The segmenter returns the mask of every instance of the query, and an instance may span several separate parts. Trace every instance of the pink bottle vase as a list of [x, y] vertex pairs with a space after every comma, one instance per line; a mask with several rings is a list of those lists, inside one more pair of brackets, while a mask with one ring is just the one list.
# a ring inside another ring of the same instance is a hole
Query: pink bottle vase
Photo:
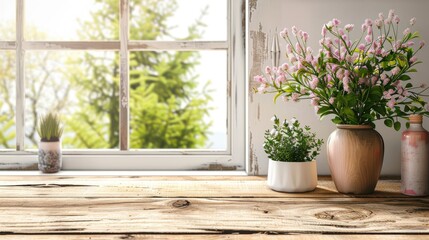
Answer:
[[411, 115], [409, 118], [411, 127], [402, 133], [401, 148], [401, 192], [406, 195], [415, 196], [424, 196], [429, 195], [429, 134], [422, 126], [422, 115]]

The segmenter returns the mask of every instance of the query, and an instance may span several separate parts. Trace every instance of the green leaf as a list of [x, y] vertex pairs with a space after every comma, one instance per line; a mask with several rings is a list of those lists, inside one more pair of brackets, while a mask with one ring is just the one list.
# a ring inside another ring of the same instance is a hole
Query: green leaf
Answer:
[[402, 80], [409, 80], [412, 78], [410, 77], [409, 76], [404, 74], [405, 75], [402, 75], [397, 79]]
[[384, 124], [388, 127], [392, 127], [393, 125], [393, 121], [390, 119], [386, 119], [385, 121], [384, 119]]
[[397, 131], [399, 131], [401, 127], [401, 123], [397, 121], [397, 122], [394, 123], [394, 129]]

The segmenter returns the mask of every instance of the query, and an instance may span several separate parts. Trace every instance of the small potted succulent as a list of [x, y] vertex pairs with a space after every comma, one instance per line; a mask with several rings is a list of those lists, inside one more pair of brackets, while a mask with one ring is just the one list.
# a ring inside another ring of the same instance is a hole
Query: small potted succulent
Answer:
[[324, 140], [317, 139], [315, 133], [312, 133], [310, 127], [306, 126], [302, 128], [298, 120], [294, 118], [289, 121], [285, 119], [282, 123], [275, 115], [272, 119], [274, 122], [274, 129], [266, 131], [265, 136], [264, 149], [269, 158], [269, 162], [267, 182], [269, 187], [275, 191], [288, 192], [305, 192], [314, 190], [317, 185], [317, 167], [315, 158], [319, 153]]
[[39, 144], [38, 161], [38, 169], [44, 173], [53, 173], [57, 172], [61, 169], [62, 165], [61, 148], [61, 141], [60, 141], [63, 131], [63, 129], [60, 118], [57, 114], [49, 113], [40, 118], [40, 122], [37, 128], [38, 133], [41, 139]]

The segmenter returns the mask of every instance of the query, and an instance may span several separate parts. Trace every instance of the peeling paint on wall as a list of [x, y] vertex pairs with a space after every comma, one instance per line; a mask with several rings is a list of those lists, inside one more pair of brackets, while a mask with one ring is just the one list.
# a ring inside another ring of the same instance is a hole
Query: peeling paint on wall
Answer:
[[253, 42], [251, 51], [252, 57], [252, 65], [250, 70], [249, 81], [249, 96], [250, 102], [253, 102], [253, 89], [256, 85], [253, 80], [253, 76], [261, 74], [261, 72], [263, 64], [267, 58], [266, 43], [267, 38], [267, 34], [266, 33], [262, 31], [262, 25], [260, 22], [258, 31], [250, 31], [250, 37]]
[[249, 175], [259, 175], [259, 169], [258, 158], [254, 150], [254, 146], [252, 138], [252, 132], [250, 132], [249, 135], [249, 145], [250, 145], [249, 149], [250, 153], [249, 152], [249, 157], [250, 165], [249, 163], [250, 168], [248, 172]]
[[253, 21], [252, 20], [252, 13], [256, 10], [257, 6], [257, 4], [258, 0], [249, 0], [249, 22]]

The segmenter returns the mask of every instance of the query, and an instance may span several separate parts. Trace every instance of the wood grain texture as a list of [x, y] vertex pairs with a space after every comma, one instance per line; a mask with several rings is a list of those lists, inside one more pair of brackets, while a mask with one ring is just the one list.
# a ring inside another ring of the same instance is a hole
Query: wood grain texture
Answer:
[[0, 176], [0, 231], [2, 239], [15, 239], [21, 237], [35, 239], [216, 239], [394, 239], [429, 239], [429, 198], [412, 198], [399, 194], [399, 180], [383, 180], [379, 182], [377, 192], [372, 195], [358, 197], [338, 194], [329, 178], [320, 177], [318, 189], [313, 192], [298, 194], [281, 193], [272, 191], [266, 187], [266, 178], [258, 176], [249, 177], [219, 176], [149, 176], [119, 177], [63, 176], [44, 175], [40, 176]]
[[0, 223], [0, 232], [28, 234], [55, 233], [180, 233], [204, 234], [263, 233], [277, 234], [294, 233], [381, 233], [385, 234], [402, 233], [424, 233], [429, 234], [429, 199], [373, 199], [369, 202], [365, 199], [341, 198], [318, 199], [306, 198], [295, 199], [285, 198], [259, 198], [255, 199], [223, 198], [43, 198], [34, 199], [18, 198], [1, 198], [0, 203], [1, 218]]
[[[85, 234], [77, 235], [55, 234], [49, 235], [31, 235], [31, 239], [36, 240], [48, 240], [52, 239], [57, 240], [57, 239], [68, 240], [80, 240], [84, 239], [91, 240], [104, 240], [108, 239], [119, 240], [129, 239], [138, 240], [148, 239], [149, 240], [172, 240], [170, 239], [179, 240], [211, 240], [215, 239], [228, 240], [262, 240], [266, 239], [271, 240], [342, 240], [346, 239], [355, 240], [428, 240], [428, 235], [390, 235], [386, 234], [382, 235], [350, 235], [344, 234], [334, 235], [330, 234], [326, 235], [316, 234], [311, 235], [309, 234], [272, 235], [262, 234], [234, 234], [228, 235], [208, 234], [204, 235], [198, 234], [189, 235], [171, 234], [148, 235], [140, 234], [108, 234], [110, 235], [105, 234], [89, 235]], [[0, 239], [7, 240], [11, 240], [27, 238], [30, 236], [28, 235], [3, 235]]]
[[[0, 192], [1, 196], [6, 197], [18, 198], [23, 197], [68, 197], [72, 196], [76, 198], [95, 197], [119, 197], [124, 198], [143, 197], [147, 198], [156, 197], [213, 197], [256, 198], [260, 197], [281, 198], [320, 198], [341, 197], [348, 196], [337, 192], [333, 183], [326, 178], [319, 178], [318, 185], [315, 191], [306, 193], [283, 193], [273, 191], [266, 186], [266, 177], [262, 176], [228, 177], [195, 176], [181, 177], [172, 176], [168, 177], [155, 176], [151, 177], [144, 176], [124, 177], [96, 177], [82, 176], [78, 177], [64, 176], [27, 176], [23, 177], [11, 176], [0, 176]], [[374, 198], [378, 197], [391, 198], [408, 198], [400, 193], [399, 181], [380, 181], [374, 194], [369, 195], [357, 196], [355, 197], [365, 197]]]

